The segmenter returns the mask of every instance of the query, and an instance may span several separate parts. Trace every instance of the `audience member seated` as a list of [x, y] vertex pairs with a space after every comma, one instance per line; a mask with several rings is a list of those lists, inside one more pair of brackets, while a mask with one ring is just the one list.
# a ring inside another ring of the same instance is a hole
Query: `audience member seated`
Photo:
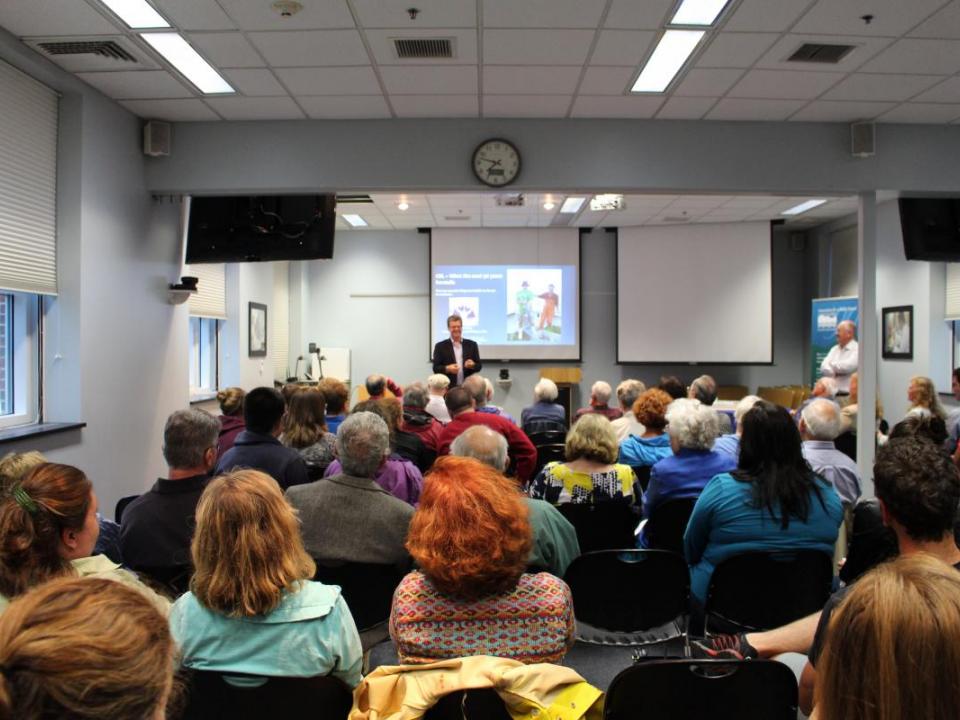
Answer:
[[503, 435], [508, 441], [510, 459], [516, 476], [521, 482], [526, 483], [530, 478], [536, 466], [537, 451], [525, 433], [513, 423], [500, 416], [488, 413], [479, 413], [475, 411], [473, 396], [467, 388], [461, 386], [450, 389], [446, 394], [445, 401], [452, 420], [444, 427], [439, 440], [439, 454], [444, 455], [449, 453], [450, 444], [467, 428], [476, 425], [484, 425]]
[[378, 400], [386, 397], [386, 391], [389, 390], [395, 398], [401, 398], [403, 394], [402, 389], [391, 378], [378, 374], [373, 374], [368, 376], [365, 382], [365, 388], [369, 396], [369, 400]]
[[662, 390], [668, 394], [673, 400], [687, 397], [687, 389], [680, 379], [675, 376], [661, 376], [657, 388]]
[[324, 394], [326, 405], [326, 412], [327, 430], [335, 435], [340, 424], [346, 417], [346, 410], [349, 399], [349, 390], [343, 382], [335, 378], [324, 378], [318, 382], [317, 389]]
[[944, 421], [935, 415], [929, 415], [913, 414], [906, 417], [895, 425], [890, 431], [888, 439], [892, 440], [902, 438], [915, 438], [926, 439], [938, 447], [944, 448], [948, 435]]
[[391, 564], [405, 568], [410, 560], [404, 544], [413, 510], [410, 504], [394, 496], [374, 480], [375, 476], [389, 454], [389, 431], [383, 419], [373, 413], [360, 411], [352, 413], [341, 425], [336, 438], [337, 452], [343, 471], [322, 480], [288, 489], [286, 496], [291, 505], [298, 511], [304, 546], [315, 560]]
[[169, 416], [164, 429], [163, 454], [168, 467], [167, 479], [158, 479], [151, 490], [131, 502], [124, 511], [121, 532], [121, 551], [125, 564], [136, 569], [190, 566], [190, 546], [195, 525], [195, 510], [215, 463], [217, 437], [221, 426], [216, 418], [201, 410], [178, 410]]
[[694, 507], [684, 539], [686, 558], [691, 567], [691, 592], [693, 598], [702, 608], [713, 569], [726, 558], [745, 553], [817, 549], [832, 555], [842, 517], [841, 501], [832, 486], [813, 472], [803, 457], [799, 432], [788, 411], [769, 402], [760, 401], [743, 418], [743, 431], [737, 471], [717, 476], [707, 484]]
[[[688, 390], [688, 398], [698, 400], [702, 405], [710, 407], [713, 406], [717, 398], [717, 384], [714, 378], [709, 375], [701, 375], [692, 382]], [[719, 435], [732, 433], [732, 425], [731, 420], [728, 414], [717, 410], [719, 426]]]
[[485, 393], [484, 401], [483, 405], [478, 405], [477, 410], [483, 412], [488, 412], [500, 415], [505, 418], [516, 424], [516, 420], [503, 408], [492, 403], [495, 393], [495, 389], [492, 382], [488, 378], [484, 377]]
[[578, 421], [583, 416], [591, 414], [599, 414], [604, 416], [609, 420], [619, 419], [622, 415], [622, 411], [618, 408], [611, 408], [608, 403], [612, 393], [611, 385], [603, 381], [597, 381], [591, 387], [591, 391], [590, 404], [586, 407], [578, 409], [575, 414], [574, 423]]
[[619, 443], [631, 435], [641, 436], [645, 430], [644, 426], [638, 421], [632, 410], [637, 398], [647, 389], [643, 382], [633, 379], [628, 379], [621, 382], [616, 388], [616, 392], [622, 416], [611, 422]]
[[429, 398], [425, 410], [443, 424], [449, 423], [451, 419], [445, 403], [444, 397], [450, 385], [450, 380], [445, 374], [437, 373], [428, 377], [427, 382], [427, 387], [429, 394]]
[[[386, 461], [381, 461], [372, 479], [382, 488], [395, 497], [415, 507], [419, 499], [423, 482], [422, 472], [412, 463], [394, 452], [390, 444]], [[372, 413], [383, 421], [388, 430], [389, 443], [393, 442], [394, 434], [390, 432], [390, 418], [383, 402], [377, 401], [366, 401], [356, 405], [350, 414]], [[328, 467], [323, 478], [329, 478], [343, 472], [341, 459], [336, 459]]]
[[305, 386], [295, 382], [288, 382], [281, 387], [280, 392], [284, 402], [285, 407], [289, 407], [291, 401], [293, 397], [308, 388]]
[[927, 720], [950, 720], [957, 717], [960, 697], [960, 577], [956, 570], [933, 557], [917, 554], [879, 566], [859, 580], [834, 613], [820, 661], [820, 678], [816, 687], [816, 706], [812, 717], [818, 720], [884, 720], [888, 718], [923, 718]]
[[403, 418], [402, 406], [397, 398], [383, 398], [378, 401], [366, 401], [377, 403], [383, 411], [382, 415], [390, 431], [392, 451], [401, 457], [410, 461], [423, 473], [432, 465], [437, 452], [427, 447], [425, 442], [419, 434], [402, 430]]
[[258, 387], [248, 393], [244, 401], [244, 417], [246, 429], [237, 436], [233, 448], [222, 456], [216, 468], [216, 474], [222, 474], [237, 468], [248, 468], [262, 471], [274, 478], [282, 489], [309, 481], [305, 462], [297, 451], [283, 446], [278, 439], [282, 431], [285, 408], [283, 397], [276, 389], [265, 387]]
[[601, 415], [584, 415], [568, 432], [565, 445], [565, 463], [549, 462], [529, 486], [530, 497], [546, 500], [554, 505], [568, 503], [597, 503], [610, 501], [633, 502], [635, 476], [631, 466], [617, 463], [618, 444], [611, 423]]
[[799, 428], [803, 444], [802, 451], [804, 457], [814, 471], [833, 485], [846, 508], [855, 504], [861, 493], [861, 483], [859, 469], [856, 463], [845, 454], [836, 449], [834, 441], [839, 434], [840, 426], [840, 409], [833, 401], [821, 398], [817, 398], [802, 411]]
[[90, 480], [76, 467], [46, 462], [35, 467], [0, 496], [0, 612], [4, 611], [11, 600], [48, 579], [63, 575], [96, 576], [129, 585], [141, 593], [166, 615], [169, 603], [140, 582], [135, 575], [101, 555], [91, 556], [99, 532], [96, 518], [97, 498]]
[[403, 403], [402, 409], [403, 413], [402, 431], [418, 435], [427, 449], [436, 455], [438, 448], [439, 436], [443, 426], [434, 416], [427, 412], [426, 407], [429, 400], [429, 393], [425, 385], [421, 383], [414, 383], [404, 388]]
[[[960, 408], [955, 407], [949, 412], [947, 421], [949, 437], [949, 441], [948, 447], [953, 455], [955, 454], [960, 446]], [[951, 391], [955, 400], [960, 401], [960, 367], [953, 369], [951, 379]]]
[[493, 469], [472, 458], [442, 457], [437, 461], [426, 482], [421, 503], [411, 522], [407, 546], [420, 570], [407, 574], [396, 590], [391, 611], [390, 632], [402, 663], [422, 663], [470, 655], [490, 655], [531, 663], [559, 663], [575, 639], [572, 598], [565, 582], [548, 573], [524, 574], [532, 544], [527, 508], [512, 481]]
[[[673, 454], [661, 460], [652, 467], [649, 483], [642, 500], [644, 518], [649, 520], [658, 507], [669, 500], [698, 497], [708, 482], [718, 475], [731, 472], [737, 467], [737, 460], [728, 454], [711, 450], [718, 432], [718, 414], [711, 407], [704, 405], [697, 400], [679, 399], [670, 404], [666, 412], [667, 428]], [[640, 547], [647, 547], [647, 537], [642, 531], [639, 540]]]
[[217, 392], [217, 398], [221, 413], [218, 419], [221, 426], [217, 446], [217, 463], [227, 451], [233, 447], [237, 435], [245, 429], [243, 414], [243, 405], [246, 392], [241, 387], [229, 387]]
[[[180, 650], [183, 667], [267, 677], [308, 677], [331, 674], [354, 688], [361, 679], [362, 652], [357, 629], [338, 587], [312, 582], [316, 564], [304, 550], [296, 515], [270, 477], [256, 470], [238, 470], [210, 481], [197, 508], [197, 526], [191, 552], [195, 569], [190, 591], [177, 600], [170, 613], [170, 628]], [[236, 678], [234, 685], [263, 684], [260, 679]]]
[[947, 415], [939, 399], [934, 383], [930, 378], [921, 376], [913, 376], [909, 383], [907, 396], [911, 405], [906, 415], [933, 415], [946, 422]]
[[558, 389], [554, 381], [547, 378], [541, 378], [533, 388], [534, 404], [523, 409], [521, 415], [521, 424], [523, 429], [528, 435], [540, 432], [561, 430], [566, 432], [567, 426], [566, 409], [556, 402], [558, 395]]
[[74, 720], [141, 720], [164, 717], [173, 682], [175, 649], [166, 618], [139, 593], [110, 580], [90, 578], [57, 578], [27, 592], [12, 602], [0, 620], [0, 718], [70, 718]]
[[755, 395], [748, 395], [741, 399], [736, 406], [734, 413], [734, 422], [736, 426], [736, 432], [722, 435], [715, 441], [713, 449], [719, 452], [727, 453], [735, 458], [739, 457], [740, 438], [742, 434], [742, 427], [741, 422], [743, 417], [761, 398]]
[[[846, 403], [841, 410], [841, 435], [848, 432], [857, 433], [858, 400], [858, 373], [852, 373], [850, 383], [850, 393]], [[875, 421], [878, 428], [883, 418], [883, 408], [879, 393], [876, 393], [876, 402]]]
[[644, 431], [640, 436], [632, 435], [619, 444], [619, 461], [632, 467], [651, 467], [662, 459], [672, 454], [669, 437], [666, 433], [666, 411], [672, 400], [668, 394], [658, 389], [649, 389], [639, 396], [633, 407], [633, 412], [638, 421], [645, 427]]
[[[570, 564], [580, 553], [575, 527], [549, 502], [524, 496], [524, 501], [527, 505], [533, 537], [533, 545], [527, 567], [545, 570], [561, 578]], [[506, 471], [508, 450], [507, 441], [502, 435], [484, 426], [474, 426], [465, 431], [451, 444], [451, 455], [476, 459], [502, 473]]]
[[[322, 473], [334, 458], [334, 443], [337, 436], [327, 431], [325, 403], [324, 393], [310, 389], [294, 395], [291, 399], [284, 417], [282, 441], [284, 445], [297, 451], [306, 464], [309, 475], [312, 470]], [[310, 477], [319, 477], [315, 474]]]

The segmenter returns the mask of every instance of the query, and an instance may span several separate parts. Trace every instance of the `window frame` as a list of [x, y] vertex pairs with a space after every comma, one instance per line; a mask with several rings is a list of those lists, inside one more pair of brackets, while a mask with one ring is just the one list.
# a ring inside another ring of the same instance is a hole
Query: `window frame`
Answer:
[[41, 356], [42, 328], [41, 295], [3, 290], [2, 294], [8, 296], [12, 307], [8, 310], [9, 332], [8, 340], [11, 351], [9, 361], [11, 400], [11, 413], [0, 414], [0, 430], [20, 426], [35, 424], [41, 420], [40, 407], [42, 376], [40, 361]]
[[[189, 358], [189, 392], [191, 401], [202, 400], [218, 393], [220, 382], [220, 335], [223, 323], [220, 319], [201, 316], [189, 316], [188, 328]], [[213, 380], [212, 387], [202, 383], [205, 380]], [[211, 365], [204, 368], [207, 362]], [[196, 378], [198, 384], [193, 384]]]

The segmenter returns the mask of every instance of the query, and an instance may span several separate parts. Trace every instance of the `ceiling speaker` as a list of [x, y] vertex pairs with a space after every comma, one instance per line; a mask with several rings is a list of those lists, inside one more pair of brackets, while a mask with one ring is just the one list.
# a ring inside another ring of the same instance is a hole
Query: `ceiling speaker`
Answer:
[[876, 138], [875, 123], [871, 122], [856, 122], [851, 124], [851, 153], [853, 157], [864, 158], [874, 156], [876, 151]]
[[143, 154], [153, 157], [161, 157], [171, 155], [172, 123], [153, 120], [148, 122], [144, 125], [143, 134]]

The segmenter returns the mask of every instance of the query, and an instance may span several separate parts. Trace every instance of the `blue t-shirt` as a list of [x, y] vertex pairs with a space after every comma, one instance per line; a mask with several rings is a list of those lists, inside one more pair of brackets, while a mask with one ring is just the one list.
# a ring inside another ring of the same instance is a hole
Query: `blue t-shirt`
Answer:
[[620, 444], [618, 463], [629, 465], [633, 467], [642, 466], [652, 466], [664, 458], [672, 455], [669, 435], [665, 433], [649, 438], [643, 438], [632, 434]]

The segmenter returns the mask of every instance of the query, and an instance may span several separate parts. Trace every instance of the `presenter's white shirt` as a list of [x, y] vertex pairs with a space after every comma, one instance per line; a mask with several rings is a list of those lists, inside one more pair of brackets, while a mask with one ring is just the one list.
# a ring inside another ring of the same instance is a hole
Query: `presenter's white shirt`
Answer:
[[457, 385], [462, 385], [464, 380], [463, 363], [463, 350], [462, 343], [451, 341], [453, 346], [455, 357], [455, 361], [459, 368], [457, 374]]
[[849, 393], [850, 385], [850, 377], [858, 368], [858, 345], [856, 340], [850, 340], [845, 347], [835, 344], [821, 364], [821, 375], [828, 377], [833, 377], [837, 382], [839, 392]]

